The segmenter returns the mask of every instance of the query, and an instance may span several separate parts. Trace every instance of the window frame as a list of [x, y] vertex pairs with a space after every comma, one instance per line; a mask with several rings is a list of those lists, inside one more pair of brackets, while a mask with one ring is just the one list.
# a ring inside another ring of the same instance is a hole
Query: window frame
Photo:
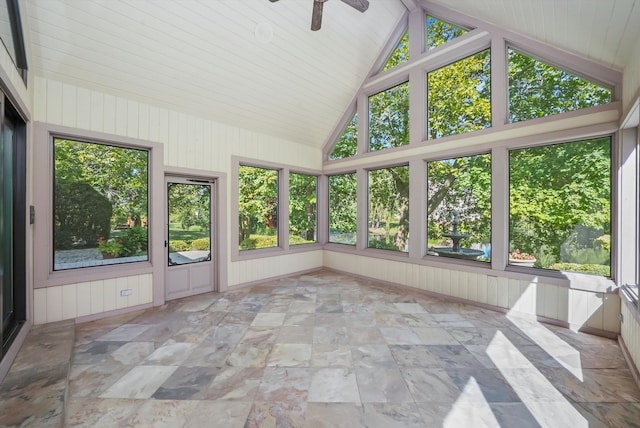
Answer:
[[[424, 159], [425, 188], [426, 192], [424, 193], [425, 207], [424, 211], [426, 220], [425, 231], [425, 235], [422, 239], [426, 240], [425, 245], [426, 250], [423, 255], [423, 259], [428, 260], [432, 259], [435, 260], [438, 256], [430, 255], [428, 249], [428, 222], [429, 218], [428, 211], [428, 181], [429, 179], [428, 168], [429, 163], [442, 161], [457, 158], [466, 158], [476, 156], [489, 156], [490, 166], [490, 197], [491, 213], [489, 221], [490, 234], [489, 235], [489, 244], [493, 253], [494, 229], [494, 167], [493, 150], [486, 151], [477, 151], [471, 152], [463, 151], [458, 154], [450, 156], [443, 156], [432, 158], [428, 158]], [[437, 260], [441, 261], [445, 259], [453, 260], [457, 263], [470, 264], [481, 267], [491, 267], [494, 258], [492, 253], [491, 259], [488, 261], [469, 260], [454, 258], [441, 257]]]
[[[125, 137], [48, 124], [35, 124], [34, 129], [34, 148], [41, 154], [34, 157], [34, 182], [47, 183], [47, 186], [34, 186], [34, 288], [42, 288], [76, 283], [153, 273], [155, 278], [164, 267], [164, 236], [162, 215], [164, 215], [163, 158], [163, 149], [162, 144]], [[148, 237], [148, 260], [63, 270], [53, 270], [53, 210], [54, 138], [64, 138], [83, 142], [103, 144], [148, 151], [148, 221], [147, 225]]]
[[297, 175], [311, 177], [315, 178], [315, 196], [316, 200], [315, 209], [315, 242], [310, 242], [295, 244], [291, 244], [291, 224], [290, 211], [291, 207], [290, 194], [288, 192], [289, 198], [287, 210], [289, 214], [288, 225], [288, 235], [289, 247], [297, 247], [307, 245], [314, 245], [319, 243], [320, 239], [319, 221], [318, 214], [319, 202], [320, 196], [319, 192], [320, 182], [320, 176], [315, 174], [306, 173], [295, 170], [288, 170], [288, 181], [287, 186], [290, 193], [290, 187], [291, 174], [295, 174]]
[[[364, 242], [364, 247], [366, 251], [380, 251], [400, 255], [408, 255], [410, 251], [409, 242], [410, 242], [409, 238], [411, 235], [411, 205], [410, 196], [411, 192], [410, 188], [411, 176], [411, 170], [409, 161], [404, 163], [400, 163], [389, 165], [381, 165], [365, 169], [366, 175], [366, 224], [365, 226], [366, 234], [363, 238]], [[406, 167], [407, 169], [409, 183], [409, 187], [407, 196], [408, 200], [409, 230], [409, 234], [406, 251], [400, 250], [384, 249], [369, 246], [370, 239], [369, 241], [370, 236], [369, 225], [371, 205], [371, 191], [370, 180], [371, 178], [370, 173], [374, 171], [387, 170], [400, 167]]]
[[[149, 192], [150, 170], [149, 164], [150, 157], [149, 150], [129, 146], [127, 147], [120, 145], [101, 142], [82, 140], [75, 138], [71, 138], [65, 137], [61, 138], [57, 135], [52, 135], [53, 155], [54, 155], [53, 164], [53, 198], [54, 206], [52, 211], [54, 216], [56, 215], [55, 200], [56, 202], [56, 193], [55, 186], [58, 181], [56, 175], [56, 161], [55, 157], [56, 149], [56, 143], [67, 140], [76, 143], [90, 145], [96, 145], [113, 148], [141, 152], [145, 153], [146, 157], [146, 189], [147, 193], [146, 201], [147, 211], [145, 215], [148, 220], [149, 216], [149, 201], [150, 197]], [[71, 269], [85, 269], [91, 266], [85, 266], [61, 268], [56, 268], [55, 261], [55, 230], [52, 236], [54, 245], [52, 249], [54, 262], [52, 268], [54, 272], [59, 272]], [[133, 263], [136, 261], [126, 260], [128, 256], [118, 256], [113, 258], [114, 262], [107, 262], [98, 266], [110, 266], [127, 263]], [[150, 254], [148, 241], [149, 229], [146, 229], [147, 235], [147, 249], [146, 247], [147, 256], [146, 260], [141, 261], [149, 261]]]
[[[319, 250], [325, 241], [323, 237], [325, 227], [318, 215], [322, 201], [318, 200], [316, 211], [317, 225], [317, 241], [313, 243], [289, 245], [289, 172], [317, 176], [317, 196], [321, 195], [322, 181], [322, 172], [308, 168], [294, 167], [286, 164], [233, 155], [231, 159], [231, 214], [230, 229], [232, 237], [229, 244], [230, 248], [230, 261], [233, 262], [279, 256], [296, 253]], [[274, 170], [278, 170], [278, 246], [274, 247], [245, 250], [240, 250], [238, 238], [239, 224], [239, 199], [240, 195], [239, 182], [239, 166], [248, 166]]]
[[[326, 242], [327, 245], [334, 245], [345, 248], [351, 248], [355, 249], [359, 247], [361, 239], [360, 227], [360, 215], [361, 211], [360, 206], [361, 196], [360, 198], [361, 190], [359, 175], [357, 171], [353, 170], [348, 170], [329, 174], [325, 174], [327, 183], [326, 188], [326, 208], [325, 212], [327, 213]], [[356, 180], [356, 231], [355, 229], [356, 237], [356, 242], [353, 244], [334, 242], [330, 240], [330, 197], [331, 185], [330, 181], [332, 176], [341, 176], [350, 175], [353, 174]]]
[[[506, 248], [501, 255], [505, 261], [505, 271], [534, 273], [541, 276], [556, 277], [573, 277], [578, 276], [585, 279], [585, 282], [591, 282], [589, 278], [596, 283], [602, 280], [616, 281], [617, 275], [618, 254], [616, 250], [617, 246], [617, 222], [614, 217], [615, 209], [617, 205], [616, 191], [618, 184], [616, 178], [616, 170], [619, 164], [616, 160], [617, 134], [613, 133], [605, 133], [581, 137], [558, 139], [544, 143], [525, 145], [507, 148], [506, 158], [507, 162], [506, 171], [506, 220]], [[569, 271], [556, 270], [509, 264], [509, 248], [511, 240], [510, 215], [511, 210], [510, 201], [510, 175], [511, 167], [509, 159], [511, 151], [577, 143], [588, 140], [595, 140], [600, 138], [609, 138], [610, 152], [609, 163], [610, 173], [609, 177], [610, 185], [609, 208], [611, 242], [610, 243], [610, 273], [608, 277], [600, 275]]]

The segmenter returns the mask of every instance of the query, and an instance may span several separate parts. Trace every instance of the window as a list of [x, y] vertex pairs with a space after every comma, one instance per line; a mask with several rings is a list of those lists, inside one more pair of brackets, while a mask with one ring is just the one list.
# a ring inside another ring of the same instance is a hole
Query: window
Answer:
[[148, 234], [147, 230], [148, 210], [148, 152], [144, 150], [59, 138], [54, 138], [54, 163], [53, 234], [54, 270], [59, 270], [148, 260]]
[[399, 251], [408, 252], [409, 232], [409, 166], [399, 166], [397, 167], [387, 168], [369, 171], [369, 203], [368, 226], [368, 247]]
[[0, 38], [16, 67], [20, 72], [23, 79], [26, 83], [27, 71], [26, 53], [19, 6], [19, 0], [0, 0]]
[[407, 29], [403, 35], [397, 46], [384, 66], [382, 71], [386, 71], [392, 68], [409, 60], [409, 33]]
[[516, 122], [599, 105], [611, 102], [611, 90], [600, 86], [510, 48], [508, 52], [509, 110], [509, 122]]
[[484, 154], [427, 162], [427, 181], [428, 201], [427, 205], [428, 237], [428, 250], [430, 255], [480, 261], [491, 261], [491, 158], [489, 154]]
[[347, 126], [341, 137], [332, 150], [329, 156], [330, 161], [331, 160], [346, 158], [356, 155], [357, 151], [357, 130], [358, 128], [357, 113], [355, 113], [352, 119]]
[[409, 143], [409, 83], [406, 82], [376, 94], [369, 97], [369, 151], [375, 151], [395, 147], [403, 146]]
[[448, 42], [466, 33], [466, 29], [454, 25], [438, 19], [432, 16], [426, 15], [426, 40], [428, 49], [432, 49]]
[[357, 180], [355, 172], [345, 174], [329, 176], [329, 242], [352, 245], [356, 244], [357, 203]]
[[428, 95], [428, 139], [435, 139], [490, 127], [491, 121], [490, 54], [489, 49], [439, 69], [427, 73]]
[[548, 269], [578, 272], [610, 276], [611, 216], [611, 137], [593, 139], [524, 149], [512, 150], [509, 157], [509, 204], [510, 226], [509, 237], [510, 245], [509, 264], [532, 266]]
[[291, 172], [289, 175], [289, 245], [312, 243], [317, 242], [317, 176], [295, 173]]
[[239, 170], [239, 250], [245, 250], [278, 247], [278, 228], [279, 170], [240, 165]]

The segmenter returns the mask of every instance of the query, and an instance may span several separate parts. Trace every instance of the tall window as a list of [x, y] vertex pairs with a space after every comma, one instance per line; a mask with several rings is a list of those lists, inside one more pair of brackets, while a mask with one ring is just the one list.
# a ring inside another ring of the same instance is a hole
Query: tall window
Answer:
[[510, 151], [509, 178], [510, 249], [509, 264], [532, 266], [548, 269], [590, 273], [610, 277], [611, 216], [611, 137], [600, 138]]
[[329, 242], [352, 245], [356, 244], [357, 203], [357, 181], [355, 172], [345, 174], [329, 176]]
[[428, 240], [429, 254], [469, 260], [491, 261], [491, 158], [488, 154], [433, 161], [427, 163], [428, 191], [427, 217], [428, 221]]
[[428, 49], [432, 49], [448, 42], [466, 33], [468, 30], [441, 20], [427, 14], [426, 19], [426, 40]]
[[369, 151], [375, 151], [395, 147], [403, 146], [409, 143], [409, 83], [406, 82], [376, 94], [369, 97]]
[[611, 101], [611, 90], [598, 85], [510, 48], [508, 52], [509, 106], [509, 122], [516, 122], [608, 103]]
[[428, 139], [435, 139], [450, 135], [454, 135], [490, 127], [491, 121], [490, 53], [489, 49], [439, 69], [427, 73], [428, 95]]
[[147, 230], [148, 210], [148, 151], [60, 138], [54, 138], [54, 225], [53, 236], [54, 270], [60, 270], [110, 264], [148, 260], [148, 234]]
[[356, 155], [357, 151], [357, 132], [358, 126], [357, 113], [355, 113], [339, 140], [335, 145], [329, 155], [329, 159], [332, 160], [346, 158]]
[[245, 250], [278, 247], [278, 234], [279, 170], [249, 166], [239, 165], [239, 250]]
[[409, 228], [409, 166], [399, 166], [397, 167], [387, 168], [369, 171], [369, 203], [368, 226], [368, 247], [408, 252]]
[[409, 33], [407, 29], [403, 35], [396, 48], [391, 55], [383, 67], [381, 71], [386, 71], [393, 68], [398, 65], [403, 63], [409, 60]]
[[312, 243], [317, 242], [317, 176], [295, 173], [291, 172], [289, 175], [289, 245]]

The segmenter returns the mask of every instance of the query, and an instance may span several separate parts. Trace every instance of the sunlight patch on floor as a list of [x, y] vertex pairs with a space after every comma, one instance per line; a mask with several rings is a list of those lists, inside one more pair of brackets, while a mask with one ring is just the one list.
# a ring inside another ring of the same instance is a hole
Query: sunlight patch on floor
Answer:
[[495, 417], [489, 404], [485, 398], [479, 385], [474, 377], [470, 377], [462, 392], [454, 404], [443, 422], [443, 427], [448, 428], [470, 427], [478, 425], [481, 426], [498, 426], [500, 425]]
[[557, 427], [588, 428], [588, 422], [573, 406], [550, 382], [509, 340], [501, 331], [497, 331], [487, 348], [486, 353], [525, 405], [541, 426], [550, 427]]
[[567, 370], [575, 376], [579, 381], [584, 381], [580, 352], [552, 332], [539, 322], [531, 320], [526, 320], [512, 314], [508, 313], [506, 317], [528, 337]]

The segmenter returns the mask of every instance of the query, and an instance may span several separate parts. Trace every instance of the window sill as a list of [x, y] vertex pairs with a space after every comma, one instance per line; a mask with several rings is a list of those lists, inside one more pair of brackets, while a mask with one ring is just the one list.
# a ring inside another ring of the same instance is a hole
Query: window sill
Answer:
[[274, 257], [305, 252], [321, 250], [322, 246], [318, 243], [311, 243], [307, 244], [298, 244], [290, 246], [286, 249], [282, 247], [275, 247], [259, 249], [243, 250], [237, 250], [232, 255], [231, 262], [235, 262], [263, 258]]
[[149, 260], [144, 261], [113, 264], [54, 271], [50, 271], [46, 279], [43, 283], [35, 283], [33, 288], [43, 288], [68, 284], [117, 278], [129, 276], [133, 276], [153, 273], [153, 265]]

